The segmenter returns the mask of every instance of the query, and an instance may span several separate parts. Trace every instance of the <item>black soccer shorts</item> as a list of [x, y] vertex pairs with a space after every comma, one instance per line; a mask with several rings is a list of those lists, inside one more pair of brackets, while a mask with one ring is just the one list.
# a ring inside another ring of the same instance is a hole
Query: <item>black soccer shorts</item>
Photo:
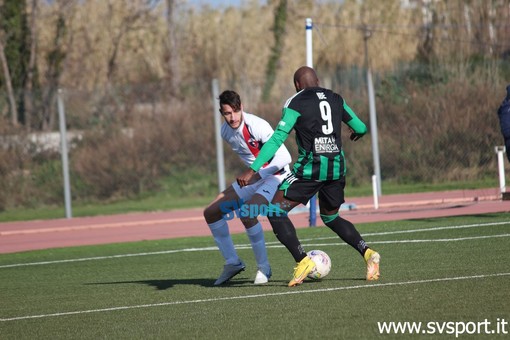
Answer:
[[286, 177], [278, 189], [283, 190], [285, 198], [306, 205], [311, 198], [317, 193], [321, 207], [326, 210], [333, 210], [338, 209], [345, 202], [344, 197], [345, 177], [335, 180], [322, 181], [302, 179], [294, 176], [294, 174], [291, 174]]

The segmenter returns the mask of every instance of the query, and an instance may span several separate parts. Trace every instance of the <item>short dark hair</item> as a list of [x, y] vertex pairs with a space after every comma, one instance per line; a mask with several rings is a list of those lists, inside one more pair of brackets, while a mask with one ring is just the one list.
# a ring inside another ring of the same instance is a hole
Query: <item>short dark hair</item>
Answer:
[[234, 91], [230, 90], [225, 90], [227, 91], [222, 92], [219, 97], [220, 102], [220, 106], [223, 105], [227, 105], [231, 106], [233, 110], [237, 112], [241, 109], [241, 99], [239, 95], [239, 94]]

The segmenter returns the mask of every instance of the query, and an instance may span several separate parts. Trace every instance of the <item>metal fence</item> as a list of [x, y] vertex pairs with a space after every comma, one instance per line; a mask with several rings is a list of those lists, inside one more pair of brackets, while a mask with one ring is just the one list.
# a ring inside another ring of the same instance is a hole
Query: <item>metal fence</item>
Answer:
[[[163, 83], [154, 83], [104, 88], [91, 91], [63, 89], [62, 96], [65, 109], [66, 125], [70, 139], [70, 162], [71, 180], [74, 197], [91, 199], [98, 191], [90, 189], [96, 179], [98, 185], [118, 181], [112, 176], [125, 176], [131, 170], [137, 174], [133, 180], [179, 175], [175, 169], [198, 168], [210, 176], [212, 182], [217, 181], [216, 168], [214, 128], [213, 116], [217, 110], [213, 105], [211, 89], [204, 86], [189, 89], [187, 96], [180, 98], [168, 97]], [[390, 74], [375, 74], [375, 81], [381, 173], [383, 183], [410, 184], [455, 183], [460, 186], [482, 181], [494, 186], [500, 185], [498, 158], [495, 147], [503, 144], [498, 124], [496, 110], [502, 99], [494, 95], [494, 84], [484, 85], [483, 81], [439, 79], [420, 70], [408, 69]], [[49, 101], [49, 107], [41, 108], [42, 101], [35, 100], [36, 113], [31, 118], [32, 132], [28, 133], [23, 128], [15, 130], [3, 126], [1, 142], [3, 147], [0, 159], [0, 206], [6, 208], [19, 205], [34, 206], [40, 203], [55, 203], [63, 200], [56, 96]], [[318, 70], [326, 75], [322, 82], [342, 94], [349, 104], [368, 125], [368, 107], [365, 70], [357, 68]], [[369, 185], [375, 170], [370, 133], [356, 144], [344, 138], [347, 166], [350, 185]], [[265, 118], [274, 125], [280, 117], [282, 100], [269, 103], [260, 103], [251, 98], [248, 110]], [[99, 172], [84, 185], [83, 164], [97, 161], [99, 170], [102, 156], [108, 160], [118, 156], [118, 162], [104, 162], [105, 179], [98, 179]], [[238, 174], [242, 166], [233, 153], [225, 149], [227, 173]], [[9, 110], [5, 98], [0, 97], [0, 111], [8, 121]], [[154, 187], [144, 184], [136, 187], [135, 194]], [[404, 79], [411, 74], [416, 77], [431, 77], [411, 82]], [[295, 157], [296, 148], [293, 139], [286, 143]], [[114, 187], [106, 196], [127, 192]], [[422, 90], [415, 84], [429, 81]], [[260, 89], [251, 88], [245, 91], [258, 94]], [[37, 127], [45, 127], [45, 132], [33, 132]], [[236, 89], [236, 83], [222, 86]], [[115, 171], [116, 166], [123, 167], [123, 171]], [[242, 95], [245, 89], [237, 89]]]

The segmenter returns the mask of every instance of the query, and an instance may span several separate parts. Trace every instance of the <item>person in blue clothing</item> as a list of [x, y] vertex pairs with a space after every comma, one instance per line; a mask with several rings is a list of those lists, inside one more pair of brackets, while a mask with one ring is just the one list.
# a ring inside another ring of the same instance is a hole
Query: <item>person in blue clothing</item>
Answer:
[[498, 115], [500, 123], [501, 131], [505, 142], [506, 154], [510, 163], [510, 83], [506, 88], [507, 93], [505, 98], [500, 106], [498, 110]]

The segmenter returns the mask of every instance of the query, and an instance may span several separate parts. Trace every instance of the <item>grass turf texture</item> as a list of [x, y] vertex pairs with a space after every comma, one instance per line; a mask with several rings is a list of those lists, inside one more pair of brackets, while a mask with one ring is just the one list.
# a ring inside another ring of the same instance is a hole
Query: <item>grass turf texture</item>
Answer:
[[287, 288], [294, 264], [288, 251], [280, 245], [272, 233], [265, 233], [273, 275], [268, 285], [253, 286], [256, 267], [246, 234], [232, 236], [240, 254], [248, 268], [224, 286], [216, 287], [212, 285], [222, 269], [222, 259], [211, 237], [201, 237], [37, 251], [0, 255], [0, 338], [4, 339], [179, 338], [237, 339], [242, 338], [371, 338], [379, 336], [377, 321], [446, 322], [454, 321], [475, 322], [487, 320], [495, 323], [498, 318], [510, 321], [508, 302], [510, 297], [508, 250], [510, 246], [510, 219], [504, 214], [389, 222], [357, 225], [367, 242], [380, 252], [382, 257], [382, 279], [377, 282], [366, 282], [364, 260], [326, 227], [298, 229], [298, 234], [306, 250], [319, 249], [326, 251], [332, 259], [332, 271], [321, 281], [306, 280], [300, 287]]

